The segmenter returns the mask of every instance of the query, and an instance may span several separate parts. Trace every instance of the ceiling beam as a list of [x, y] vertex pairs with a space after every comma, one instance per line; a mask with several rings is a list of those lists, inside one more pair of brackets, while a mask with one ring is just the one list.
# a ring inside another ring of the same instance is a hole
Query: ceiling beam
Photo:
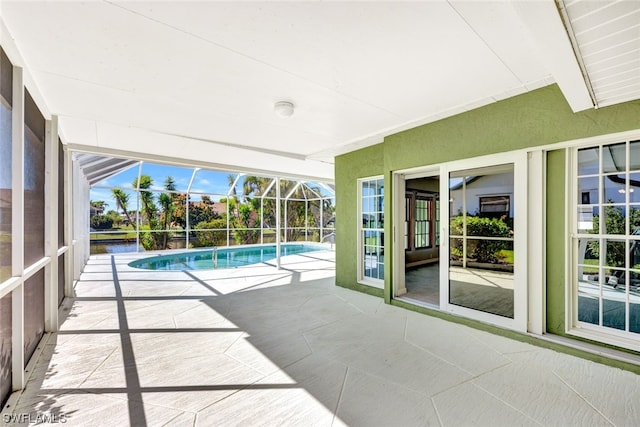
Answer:
[[540, 57], [560, 88], [571, 108], [575, 112], [593, 108], [595, 104], [592, 98], [566, 29], [563, 23], [555, 1], [551, 0], [543, 1], [518, 1], [512, 3], [519, 17], [531, 35], [539, 53]]

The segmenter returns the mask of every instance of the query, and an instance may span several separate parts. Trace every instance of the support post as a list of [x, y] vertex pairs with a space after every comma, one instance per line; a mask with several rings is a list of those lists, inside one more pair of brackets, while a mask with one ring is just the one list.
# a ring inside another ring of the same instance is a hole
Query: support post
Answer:
[[281, 269], [281, 259], [280, 255], [281, 237], [280, 201], [281, 201], [280, 178], [276, 178], [276, 263], [277, 269]]
[[74, 221], [75, 209], [73, 205], [76, 202], [73, 197], [73, 156], [70, 150], [65, 149], [64, 180], [64, 184], [65, 188], [64, 193], [65, 219], [65, 231], [64, 242], [68, 249], [65, 256], [65, 282], [64, 291], [65, 297], [73, 297], [73, 286], [75, 266], [74, 227]]
[[46, 162], [45, 189], [45, 255], [50, 257], [49, 265], [45, 267], [45, 332], [56, 332], [58, 328], [58, 248], [58, 126], [58, 116], [53, 116], [51, 120], [46, 120], [45, 143]]
[[24, 167], [25, 161], [24, 136], [25, 95], [23, 81], [23, 68], [13, 66], [13, 77], [12, 134], [12, 276], [21, 278], [20, 285], [12, 291], [12, 386], [14, 391], [23, 389], [25, 385], [24, 322], [24, 185]]

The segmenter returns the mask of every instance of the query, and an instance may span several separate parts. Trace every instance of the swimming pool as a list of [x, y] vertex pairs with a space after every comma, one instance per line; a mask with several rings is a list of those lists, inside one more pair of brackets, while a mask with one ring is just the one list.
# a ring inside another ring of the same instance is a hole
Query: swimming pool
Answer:
[[[178, 270], [217, 269], [233, 268], [268, 261], [276, 258], [276, 245], [258, 245], [254, 246], [248, 246], [225, 248], [215, 250], [217, 262], [214, 267], [214, 249], [176, 253], [145, 258], [128, 263], [130, 267], [149, 270]], [[298, 244], [281, 244], [281, 256], [318, 251], [327, 250], [327, 247], [318, 244], [314, 245], [296, 243]]]

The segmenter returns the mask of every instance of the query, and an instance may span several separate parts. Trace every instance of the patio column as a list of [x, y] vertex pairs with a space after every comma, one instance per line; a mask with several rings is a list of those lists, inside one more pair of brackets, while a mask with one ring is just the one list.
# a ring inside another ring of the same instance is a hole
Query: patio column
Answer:
[[25, 387], [24, 322], [24, 175], [25, 150], [24, 133], [25, 99], [23, 81], [23, 69], [14, 65], [13, 75], [12, 138], [12, 264], [12, 276], [19, 277], [20, 283], [12, 292], [12, 387], [15, 392]]
[[281, 269], [280, 251], [281, 237], [281, 233], [280, 226], [281, 228], [280, 211], [280, 201], [281, 197], [280, 188], [280, 178], [276, 178], [276, 263], [277, 269]]
[[45, 332], [58, 332], [58, 239], [58, 152], [58, 117], [54, 115], [51, 120], [46, 121], [45, 145], [46, 155], [46, 174], [45, 207], [46, 211], [45, 228], [45, 256], [50, 257], [50, 263], [45, 268]]

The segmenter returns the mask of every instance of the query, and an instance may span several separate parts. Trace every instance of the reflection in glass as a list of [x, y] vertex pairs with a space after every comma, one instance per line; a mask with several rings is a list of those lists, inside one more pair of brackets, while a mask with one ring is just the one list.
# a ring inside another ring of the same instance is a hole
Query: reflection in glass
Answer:
[[615, 300], [603, 299], [603, 326], [609, 327], [622, 330], [625, 330], [625, 302]]
[[626, 178], [624, 174], [620, 174], [618, 175], [607, 175], [603, 177], [604, 198], [603, 203], [625, 203], [626, 199]]
[[633, 297], [634, 303], [629, 303], [629, 331], [631, 332], [640, 333], [640, 299], [637, 295]]
[[600, 244], [599, 239], [578, 239], [578, 264], [585, 267], [579, 270], [579, 275], [582, 275], [584, 269], [584, 274], [597, 274], [598, 271], [599, 261]]
[[578, 270], [577, 274], [578, 284], [578, 320], [584, 322], [595, 324], [600, 324], [599, 313], [599, 305], [601, 288], [600, 283], [600, 270], [599, 265], [600, 243], [599, 239], [578, 239]]
[[625, 267], [626, 261], [627, 256], [625, 248], [626, 246], [624, 241], [605, 240], [606, 254], [603, 254], [605, 263], [604, 264], [606, 267], [623, 268]]
[[578, 198], [577, 203], [582, 205], [597, 204], [599, 203], [598, 177], [587, 177], [583, 178], [578, 178], [578, 192], [577, 196]]
[[452, 214], [450, 218], [449, 303], [509, 318], [514, 318], [514, 299], [513, 190], [513, 164], [488, 168], [474, 169], [466, 174], [462, 172], [450, 176], [449, 187], [450, 210]]
[[577, 214], [578, 222], [578, 232], [581, 233], [591, 233], [589, 232], [598, 233], [599, 231], [599, 208], [596, 206], [578, 206], [578, 216]]
[[629, 169], [633, 171], [634, 170], [640, 170], [640, 140], [636, 141], [631, 141], [629, 145], [630, 145], [630, 162]]
[[384, 233], [380, 231], [364, 231], [363, 239], [364, 245], [363, 256], [364, 276], [367, 277], [383, 280], [384, 278], [384, 256], [383, 241]]
[[599, 170], [599, 147], [590, 147], [578, 150], [578, 175], [589, 175], [598, 174]]
[[[577, 312], [579, 321], [614, 329], [640, 333], [640, 239], [640, 163], [640, 141], [604, 145], [600, 151], [597, 147], [578, 150], [579, 175], [600, 175], [599, 185], [594, 185], [593, 177], [577, 177], [578, 191], [576, 201], [578, 228], [579, 234], [592, 234], [594, 238], [577, 237], [577, 287], [578, 291]], [[598, 159], [602, 164], [602, 170], [598, 171]], [[598, 200], [599, 190], [603, 196]], [[614, 235], [614, 239], [606, 238]]]
[[578, 319], [579, 321], [597, 325], [599, 325], [599, 298], [596, 296], [588, 295], [584, 295], [580, 294], [578, 298]]
[[603, 173], [623, 171], [626, 169], [626, 143], [622, 142], [624, 143], [612, 144], [604, 146], [602, 150], [603, 162]]
[[[629, 202], [633, 203], [640, 202], [640, 173], [630, 173], [629, 176]], [[640, 156], [640, 153], [637, 154]]]
[[626, 234], [626, 208], [623, 206], [605, 206], [603, 210], [604, 214], [604, 234]]

